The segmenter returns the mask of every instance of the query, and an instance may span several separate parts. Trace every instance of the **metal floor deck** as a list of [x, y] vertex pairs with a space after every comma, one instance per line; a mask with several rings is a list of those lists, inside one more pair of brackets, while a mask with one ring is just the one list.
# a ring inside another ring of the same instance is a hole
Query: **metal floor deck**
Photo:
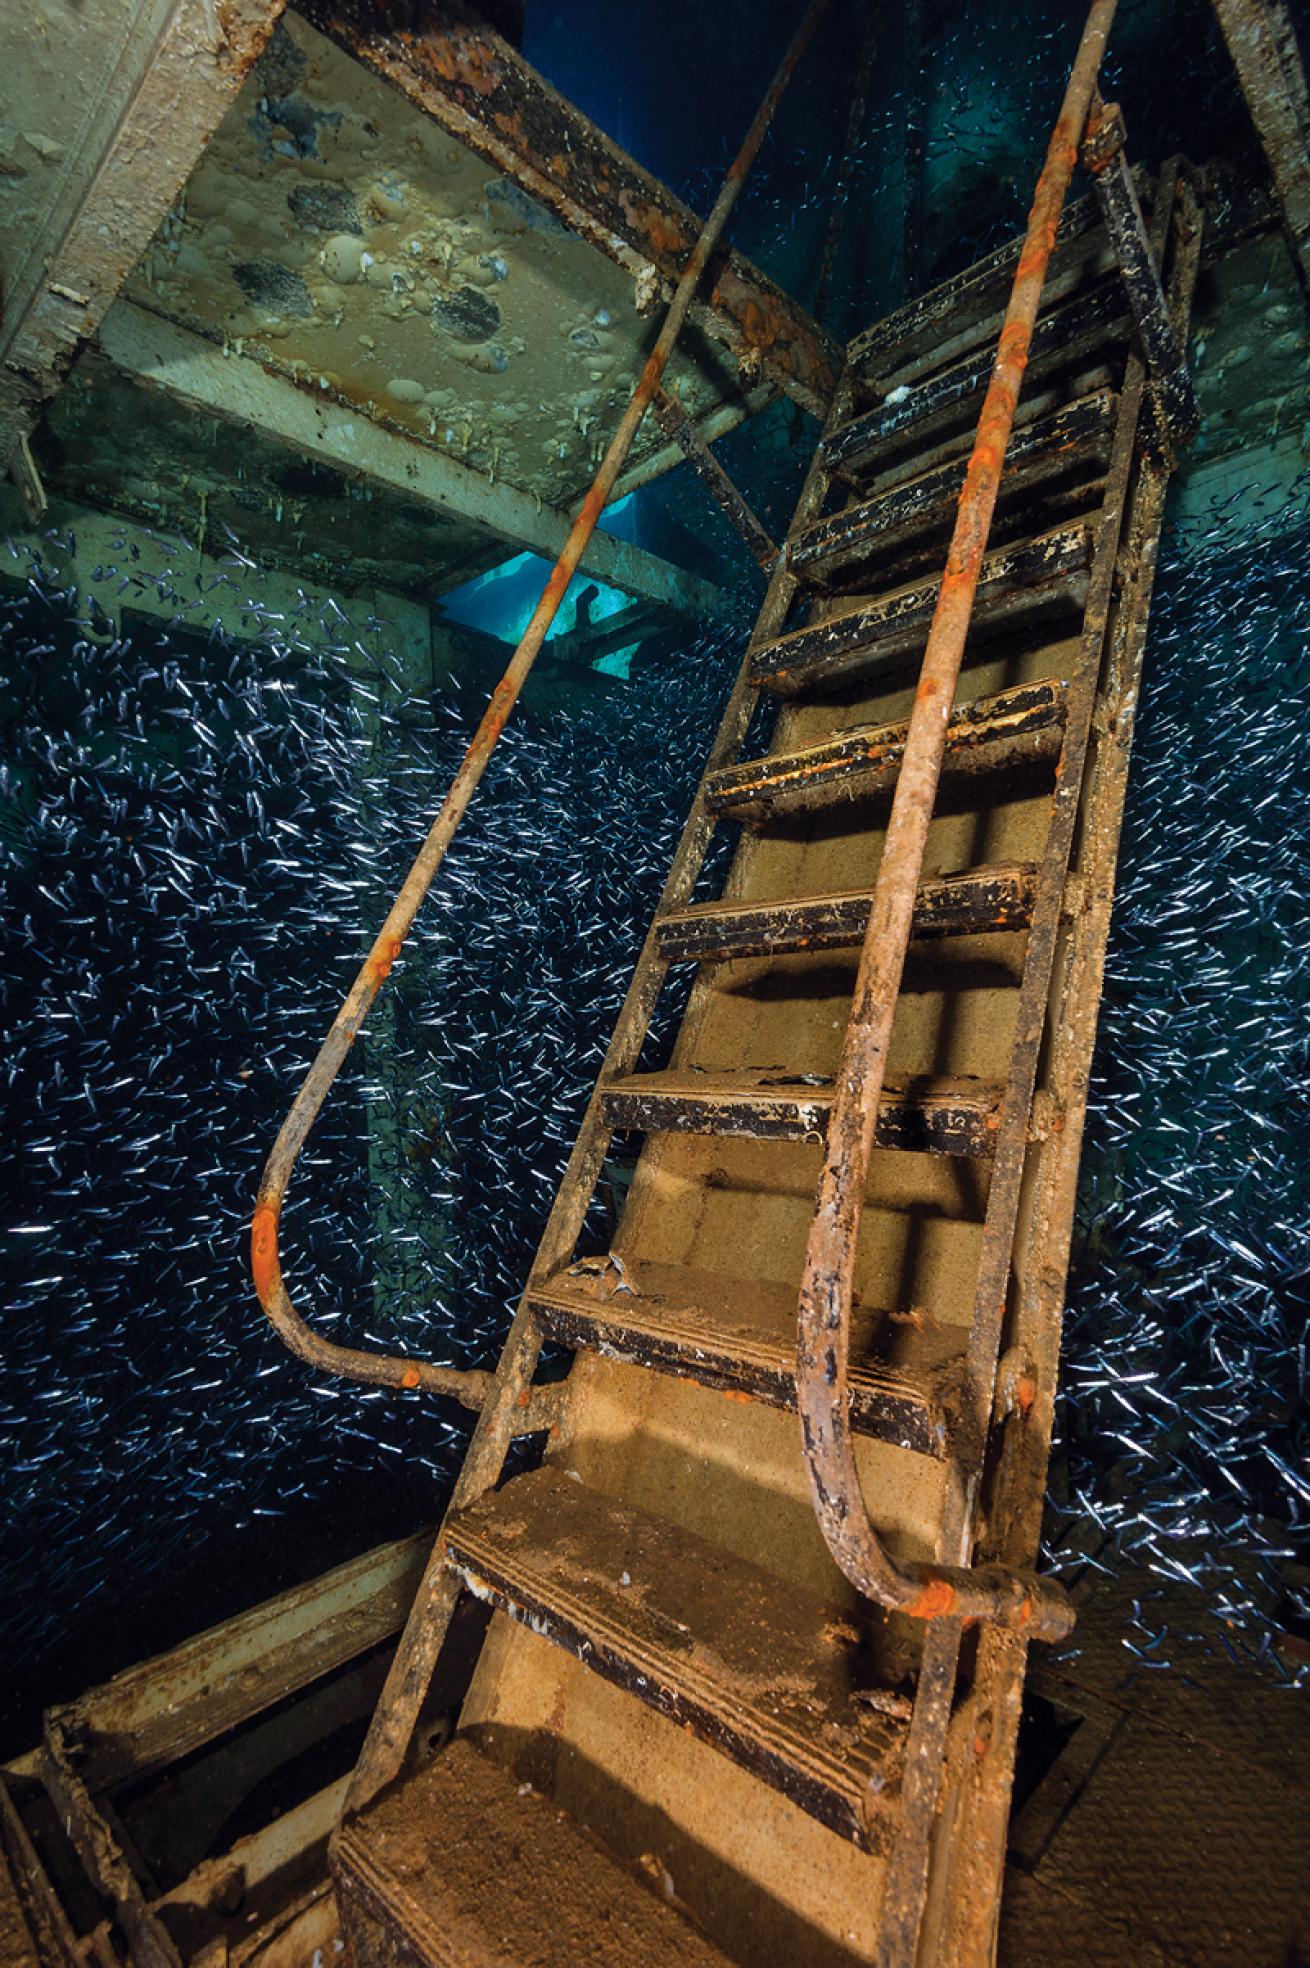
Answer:
[[1181, 1645], [1175, 1636], [1197, 1620], [1197, 1596], [1181, 1585], [1152, 1603], [1152, 1612], [1173, 1629], [1171, 1665], [1155, 1668], [1126, 1650], [1124, 1634], [1148, 1581], [1130, 1574], [1098, 1578], [1080, 1607], [1076, 1638], [1067, 1655], [1036, 1662], [1029, 1671], [1027, 1737], [1065, 1742], [1012, 1819], [1000, 1931], [999, 1968], [1045, 1968], [1057, 1958], [1069, 1968], [1302, 1968], [1310, 1959], [1310, 1703], [1269, 1667], [1240, 1666], [1218, 1638]]

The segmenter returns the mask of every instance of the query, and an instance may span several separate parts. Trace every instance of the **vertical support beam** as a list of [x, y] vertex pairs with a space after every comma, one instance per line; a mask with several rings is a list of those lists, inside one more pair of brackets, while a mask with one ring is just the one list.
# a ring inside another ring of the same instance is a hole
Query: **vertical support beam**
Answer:
[[14, 474], [34, 519], [44, 510], [45, 498], [27, 444], [46, 401], [55, 394], [80, 346], [95, 332], [119, 289], [158, 228], [269, 37], [286, 0], [153, 0], [133, 13], [106, 93], [20, 263], [9, 271], [0, 336], [0, 467]]
[[1155, 257], [1125, 155], [1126, 131], [1119, 107], [1096, 101], [1082, 150], [1082, 161], [1091, 173], [1120, 272], [1150, 380], [1150, 389], [1160, 424], [1160, 438], [1166, 446], [1184, 447], [1196, 432], [1199, 415], [1184, 348], [1175, 334]]
[[1310, 293], [1310, 112], [1305, 73], [1290, 16], [1282, 0], [1212, 0], [1244, 96], [1267, 158], [1285, 229], [1304, 284]]
[[733, 481], [713, 453], [679, 401], [661, 387], [657, 390], [652, 403], [653, 413], [662, 430], [674, 441], [764, 572], [770, 573], [778, 555], [777, 547]]
[[[1079, 898], [1053, 980], [1050, 1055], [1042, 1071], [1043, 1088], [1063, 1117], [1062, 1128], [1035, 1145], [1013, 1263], [1017, 1292], [1016, 1349], [1029, 1367], [1035, 1394], [1028, 1403], [1016, 1397], [1005, 1417], [982, 1554], [1015, 1562], [1038, 1551], [1053, 1422], [1063, 1303], [1088, 1088], [1135, 717], [1169, 476], [1168, 461], [1146, 460], [1139, 471], [1117, 559], [1115, 608], [1101, 701], [1108, 715], [1099, 727], [1082, 798], [1084, 818], [1070, 858]], [[960, 1711], [960, 1729], [966, 1740], [980, 1723], [981, 1752], [959, 1757], [939, 1819], [939, 1901], [960, 1911], [947, 1930], [927, 1939], [941, 1968], [989, 1968], [995, 1959], [996, 1917], [994, 1885], [1003, 1867], [1028, 1642], [1024, 1635], [989, 1627], [981, 1636], [971, 1704]], [[1170, 279], [1170, 316], [1180, 343], [1185, 341], [1201, 247], [1202, 209], [1185, 179], [1179, 188]], [[1175, 167], [1167, 164], [1161, 175], [1161, 200]], [[1155, 236], [1164, 257], [1157, 204]]]

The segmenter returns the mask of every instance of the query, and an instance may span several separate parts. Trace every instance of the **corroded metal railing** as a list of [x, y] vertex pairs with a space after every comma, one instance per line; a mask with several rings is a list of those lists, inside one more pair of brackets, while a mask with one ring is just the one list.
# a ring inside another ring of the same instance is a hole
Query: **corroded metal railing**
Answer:
[[871, 1523], [862, 1493], [849, 1421], [847, 1383], [855, 1255], [888, 1048], [944, 750], [949, 719], [1029, 348], [1063, 206], [1090, 110], [1116, 0], [1093, 0], [1039, 179], [967, 471], [908, 728], [836, 1082], [800, 1297], [797, 1386], [804, 1450], [819, 1527], [839, 1567], [863, 1594], [889, 1608], [924, 1618], [979, 1618], [1021, 1628], [1032, 1637], [1061, 1638], [1073, 1625], [1072, 1609], [1058, 1584], [1003, 1568], [901, 1563], [886, 1549]]
[[[252, 1274], [262, 1308], [288, 1347], [316, 1368], [364, 1382], [446, 1395], [479, 1412], [487, 1405], [492, 1375], [337, 1345], [313, 1331], [293, 1303], [283, 1280], [279, 1255], [279, 1222], [284, 1199], [298, 1156], [337, 1075], [387, 977], [500, 737], [613, 489], [645, 412], [653, 399], [708, 264], [789, 81], [828, 3], [812, 0], [732, 165], [683, 271], [652, 351], [525, 631], [457, 771], [440, 810], [283, 1123], [263, 1172], [252, 1225]], [[558, 1414], [558, 1389], [529, 1390], [518, 1432], [548, 1427]]]

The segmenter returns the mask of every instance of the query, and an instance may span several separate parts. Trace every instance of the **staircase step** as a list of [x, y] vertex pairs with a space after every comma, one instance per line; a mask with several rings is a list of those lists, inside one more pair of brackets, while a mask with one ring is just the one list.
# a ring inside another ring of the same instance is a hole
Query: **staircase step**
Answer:
[[[855, 562], [886, 559], [916, 538], [949, 526], [965, 476], [967, 457], [963, 449], [958, 455], [881, 493], [860, 500], [806, 528], [788, 543], [787, 557], [790, 570], [805, 577], [836, 572]], [[997, 510], [1002, 510], [1056, 479], [1087, 479], [1107, 466], [1113, 441], [1117, 395], [1104, 388], [1014, 431], [1007, 449]]]
[[[783, 1069], [725, 1069], [713, 1072], [678, 1068], [616, 1078], [600, 1089], [605, 1122], [611, 1129], [692, 1133], [781, 1141], [824, 1140], [833, 1096], [830, 1079], [789, 1077]], [[994, 1083], [962, 1075], [956, 1078], [926, 1077], [883, 1085], [875, 1141], [879, 1148], [980, 1157], [992, 1153], [1003, 1089]]]
[[575, 1655], [593, 1670], [724, 1753], [839, 1834], [867, 1851], [886, 1850], [903, 1762], [909, 1702], [861, 1673], [888, 1633], [889, 1622], [853, 1616], [821, 1602], [671, 1522], [619, 1504], [548, 1466], [513, 1480], [447, 1520], [442, 1532], [448, 1561], [473, 1591]]
[[[528, 1293], [528, 1304], [552, 1339], [571, 1348], [588, 1347], [658, 1372], [733, 1391], [788, 1410], [795, 1408], [796, 1288], [698, 1272], [679, 1266], [643, 1261], [634, 1267], [615, 1254], [583, 1260]], [[948, 1410], [955, 1399], [967, 1336], [963, 1329], [930, 1322], [922, 1313], [902, 1320], [862, 1307], [857, 1301], [852, 1314], [849, 1415], [856, 1431], [928, 1456], [942, 1458], [947, 1448]]]
[[[915, 386], [894, 388], [877, 406], [856, 417], [826, 439], [821, 449], [825, 466], [832, 472], [867, 471], [881, 456], [913, 439], [921, 444], [985, 390], [995, 365], [995, 350], [988, 348], [968, 355]], [[1035, 327], [1024, 387], [1029, 393], [1045, 373], [1081, 361], [1106, 342], [1124, 334], [1127, 318], [1123, 283], [1116, 278], [1074, 298], [1041, 317]], [[961, 435], [964, 443], [972, 440], [972, 425]]]
[[345, 1822], [335, 1840], [332, 1865], [343, 1924], [356, 1963], [430, 1963], [432, 1968], [562, 1968], [671, 1968], [728, 1968], [727, 1960], [703, 1935], [546, 1796], [523, 1784], [460, 1735], [429, 1764], [390, 1789], [365, 1813]]
[[[849, 343], [846, 356], [853, 371], [884, 383], [919, 368], [939, 366], [980, 341], [995, 341], [1024, 240], [1019, 234], [993, 253], [872, 325]], [[1117, 268], [1094, 192], [1066, 205], [1060, 221], [1058, 239], [1042, 292], [1046, 309], [1088, 283]], [[1135, 172], [1140, 191], [1149, 196], [1149, 183]]]
[[[809, 897], [747, 902], [711, 902], [694, 905], [656, 920], [656, 950], [664, 962], [707, 962], [858, 946], [864, 939], [873, 892], [862, 889]], [[999, 864], [926, 880], [918, 890], [912, 932], [918, 938], [1017, 930], [1028, 926], [1036, 887], [1037, 869], [1031, 864]]]
[[[939, 574], [764, 643], [750, 653], [751, 683], [787, 698], [902, 667], [908, 656], [920, 652], [942, 586]], [[1090, 526], [1080, 523], [1052, 530], [1030, 541], [991, 553], [984, 561], [973, 618], [974, 631], [1008, 623], [1059, 601], [1079, 610], [1084, 604], [1093, 543]]]
[[[755, 825], [844, 799], [865, 798], [889, 791], [897, 780], [908, 724], [902, 722], [879, 726], [858, 726], [798, 751], [777, 753], [722, 769], [707, 778], [704, 794], [709, 811]], [[1058, 757], [1060, 750], [1067, 684], [1053, 678], [1018, 686], [956, 707], [949, 722], [943, 775], [965, 776]]]

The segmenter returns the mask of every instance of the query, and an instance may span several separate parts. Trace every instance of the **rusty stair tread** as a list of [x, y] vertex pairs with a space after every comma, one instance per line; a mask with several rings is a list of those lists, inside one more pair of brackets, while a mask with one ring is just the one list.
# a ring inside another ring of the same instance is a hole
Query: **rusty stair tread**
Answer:
[[[939, 572], [756, 646], [750, 657], [750, 682], [787, 698], [902, 666], [908, 656], [920, 652], [940, 590]], [[1085, 521], [1056, 528], [1025, 542], [990, 553], [984, 561], [974, 615], [974, 630], [1048, 604], [1054, 592], [1082, 609], [1092, 551], [1092, 531]]]
[[[996, 342], [999, 323], [1024, 241], [1019, 233], [985, 257], [863, 330], [847, 346], [847, 361], [857, 374], [876, 375], [880, 381], [896, 377], [916, 363], [933, 364], [944, 344], [954, 355], [964, 343]], [[1043, 305], [1049, 308], [1073, 290], [1118, 268], [1094, 192], [1066, 204], [1060, 218], [1058, 239], [1043, 289]], [[1146, 175], [1135, 173], [1141, 191], [1150, 191]]]
[[[781, 1141], [823, 1140], [833, 1096], [832, 1082], [817, 1075], [797, 1077], [780, 1068], [702, 1070], [679, 1068], [621, 1076], [601, 1085], [601, 1102], [607, 1125], [615, 1129], [695, 1133]], [[970, 1076], [922, 1076], [884, 1083], [875, 1138], [877, 1147], [907, 1151], [982, 1156], [992, 1153], [1003, 1089], [999, 1084]]]
[[[674, 1264], [628, 1261], [613, 1253], [583, 1260], [529, 1290], [528, 1303], [553, 1339], [564, 1345], [592, 1347], [654, 1370], [794, 1409], [797, 1287], [707, 1273]], [[896, 1317], [857, 1303], [852, 1314], [850, 1409], [853, 1426], [860, 1432], [928, 1456], [943, 1457], [967, 1339], [965, 1330], [931, 1320], [922, 1312]]]
[[[855, 727], [796, 751], [773, 753], [713, 772], [704, 783], [707, 810], [756, 824], [846, 798], [865, 798], [889, 791], [895, 783], [904, 749], [907, 721]], [[1064, 679], [1046, 678], [1013, 687], [954, 707], [949, 724], [942, 776], [988, 772], [1007, 766], [1055, 759], [1060, 749], [1067, 689]]]
[[726, 1958], [698, 1930], [549, 1798], [521, 1783], [462, 1734], [429, 1764], [386, 1792], [368, 1811], [342, 1825], [331, 1860], [339, 1896], [350, 1916], [383, 1925], [398, 1957], [449, 1968], [578, 1968], [729, 1968]]
[[443, 1536], [447, 1560], [473, 1590], [575, 1655], [593, 1670], [720, 1750], [839, 1834], [867, 1850], [885, 1850], [900, 1780], [910, 1702], [896, 1687], [913, 1663], [913, 1644], [898, 1622], [825, 1604], [685, 1528], [595, 1492], [549, 1463], [447, 1518]]
[[[705, 962], [854, 947], [863, 941], [873, 894], [867, 889], [802, 897], [747, 901], [718, 901], [696, 904], [660, 917], [656, 923], [656, 952], [663, 962]], [[930, 878], [919, 884], [912, 933], [919, 938], [1018, 930], [1028, 927], [1039, 873], [1033, 863], [997, 864]]]
[[[803, 578], [839, 569], [852, 562], [890, 559], [919, 539], [919, 554], [930, 552], [930, 542], [950, 525], [964, 480], [968, 456], [967, 446], [953, 457], [886, 490], [873, 492], [806, 528], [787, 544], [788, 566]], [[1014, 431], [1007, 449], [998, 503], [998, 518], [1057, 479], [1087, 481], [1108, 463], [1113, 436], [1117, 394], [1101, 388]]]
[[[879, 456], [925, 439], [953, 417], [962, 416], [985, 389], [995, 364], [995, 350], [990, 347], [963, 357], [916, 384], [891, 390], [878, 404], [849, 420], [822, 443], [824, 465], [833, 472], [867, 471]], [[1040, 315], [1034, 331], [1025, 383], [1027, 389], [1046, 372], [1072, 364], [1126, 331], [1127, 311], [1122, 282], [1116, 276]], [[961, 433], [964, 444], [973, 442], [972, 424]]]

